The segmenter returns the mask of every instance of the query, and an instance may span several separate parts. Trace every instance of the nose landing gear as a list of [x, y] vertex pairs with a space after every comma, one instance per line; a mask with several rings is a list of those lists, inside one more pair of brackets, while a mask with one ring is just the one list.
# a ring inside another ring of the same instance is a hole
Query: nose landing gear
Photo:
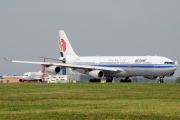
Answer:
[[162, 83], [164, 83], [164, 79], [163, 81], [164, 76], [159, 76], [159, 81], [157, 82]]

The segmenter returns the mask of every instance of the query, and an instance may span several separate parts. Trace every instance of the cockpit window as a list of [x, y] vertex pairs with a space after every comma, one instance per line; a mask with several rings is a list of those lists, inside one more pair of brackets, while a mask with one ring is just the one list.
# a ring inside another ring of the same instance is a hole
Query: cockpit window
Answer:
[[25, 74], [25, 75], [22, 76], [29, 76]]
[[166, 62], [163, 64], [174, 64], [174, 62]]

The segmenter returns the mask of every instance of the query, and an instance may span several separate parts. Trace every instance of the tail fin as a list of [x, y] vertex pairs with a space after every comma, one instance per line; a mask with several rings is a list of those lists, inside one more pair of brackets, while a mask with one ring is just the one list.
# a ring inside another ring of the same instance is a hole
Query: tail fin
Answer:
[[72, 48], [70, 43], [69, 42], [69, 41], [64, 31], [63, 30], [59, 30], [59, 34], [61, 46], [64, 57], [70, 56], [75, 57], [77, 57], [77, 55]]
[[[40, 71], [42, 74], [42, 82], [44, 82], [45, 78], [44, 79], [45, 75], [45, 66], [43, 64], [42, 67]], [[44, 58], [44, 62], [46, 62], [46, 58]]]
[[[40, 71], [38, 71], [44, 74], [45, 74], [45, 66], [43, 64], [42, 67]], [[44, 62], [46, 62], [46, 58], [44, 58]]]

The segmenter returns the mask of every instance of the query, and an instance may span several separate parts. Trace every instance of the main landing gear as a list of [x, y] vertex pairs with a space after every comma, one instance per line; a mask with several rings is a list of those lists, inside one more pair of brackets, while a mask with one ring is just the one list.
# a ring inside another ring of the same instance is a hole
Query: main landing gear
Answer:
[[19, 83], [20, 82], [24, 83], [24, 79], [19, 79]]
[[129, 80], [129, 77], [124, 78], [126, 79], [121, 79], [120, 82], [132, 82], [130, 78]]
[[[100, 83], [102, 81], [99, 79], [93, 78], [95, 79], [91, 78], [89, 81], [89, 82], [96, 83]], [[113, 79], [113, 77], [106, 77], [106, 82], [108, 83], [112, 83]]]
[[90, 79], [89, 82], [93, 82], [100, 83], [102, 81], [99, 79], [93, 78], [95, 79]]
[[113, 79], [113, 77], [106, 77], [106, 82], [109, 83], [107, 82], [112, 83]]
[[164, 79], [163, 81], [164, 76], [162, 76], [158, 77], [160, 78], [158, 82], [160, 83], [164, 83]]

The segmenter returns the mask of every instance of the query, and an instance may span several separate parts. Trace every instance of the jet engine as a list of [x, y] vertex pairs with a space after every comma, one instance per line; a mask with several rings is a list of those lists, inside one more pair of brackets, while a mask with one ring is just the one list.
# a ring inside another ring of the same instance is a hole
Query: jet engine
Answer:
[[58, 66], [48, 66], [50, 67], [46, 67], [46, 71], [52, 74], [58, 74], [60, 72], [61, 68]]
[[100, 70], [93, 70], [89, 72], [88, 71], [88, 75], [94, 78], [98, 79], [104, 76], [104, 72]]
[[158, 77], [156, 76], [144, 76], [144, 78], [150, 79], [153, 80], [154, 80]]

